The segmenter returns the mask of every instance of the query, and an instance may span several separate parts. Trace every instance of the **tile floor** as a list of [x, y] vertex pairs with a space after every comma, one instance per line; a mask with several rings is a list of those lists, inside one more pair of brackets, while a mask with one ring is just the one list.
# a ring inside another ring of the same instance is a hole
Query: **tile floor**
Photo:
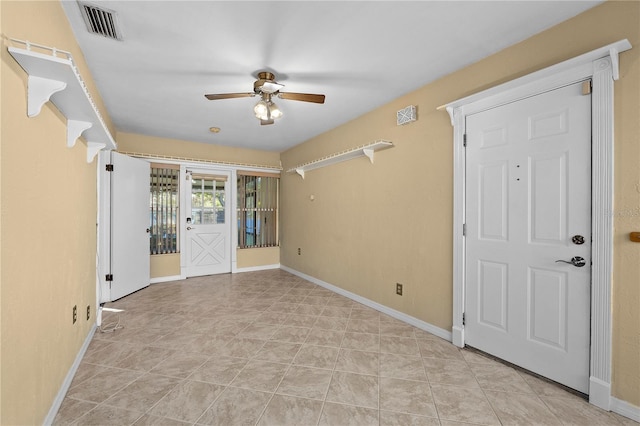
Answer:
[[54, 424], [103, 425], [386, 425], [536, 424], [545, 425], [638, 425], [629, 419], [597, 409], [580, 397], [559, 387], [467, 349], [460, 350], [448, 342], [281, 270], [204, 277], [153, 285], [109, 305], [126, 310], [121, 314], [104, 315], [103, 327], [119, 318], [122, 328], [110, 333], [96, 332], [56, 418]]

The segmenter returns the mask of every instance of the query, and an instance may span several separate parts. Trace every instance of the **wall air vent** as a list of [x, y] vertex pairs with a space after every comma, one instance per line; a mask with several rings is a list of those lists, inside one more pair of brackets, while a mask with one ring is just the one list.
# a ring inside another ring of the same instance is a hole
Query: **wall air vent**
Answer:
[[114, 11], [98, 7], [88, 3], [78, 3], [87, 28], [91, 33], [103, 36], [107, 38], [118, 40], [122, 40], [122, 33], [118, 25], [117, 15]]

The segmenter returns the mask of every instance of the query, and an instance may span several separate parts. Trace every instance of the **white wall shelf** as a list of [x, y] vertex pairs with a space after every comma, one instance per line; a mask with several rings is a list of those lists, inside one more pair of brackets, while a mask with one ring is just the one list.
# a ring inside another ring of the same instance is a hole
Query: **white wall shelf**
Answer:
[[287, 173], [296, 173], [304, 179], [305, 173], [311, 170], [327, 166], [364, 156], [368, 157], [372, 165], [374, 161], [374, 152], [385, 149], [390, 148], [394, 146], [392, 142], [383, 140], [379, 140], [372, 143], [337, 153], [303, 164], [297, 166], [287, 170]]
[[[87, 162], [91, 163], [99, 151], [103, 149], [116, 149], [116, 144], [110, 133], [73, 61], [70, 53], [53, 48], [11, 38], [12, 43], [24, 45], [25, 49], [9, 45], [8, 50], [13, 57], [28, 74], [27, 101], [27, 116], [32, 117], [37, 116], [46, 102], [51, 101], [56, 107], [67, 119], [67, 138], [66, 143], [69, 148], [73, 147], [81, 136], [87, 141]], [[51, 54], [33, 51], [33, 47]]]

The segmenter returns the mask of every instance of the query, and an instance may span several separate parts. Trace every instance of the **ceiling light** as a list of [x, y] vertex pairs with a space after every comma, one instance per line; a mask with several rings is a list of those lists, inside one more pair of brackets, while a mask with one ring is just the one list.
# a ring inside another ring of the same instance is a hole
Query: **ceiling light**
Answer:
[[256, 118], [260, 119], [261, 120], [268, 120], [269, 118], [269, 108], [268, 104], [264, 100], [260, 100], [254, 107], [254, 111]]
[[282, 111], [278, 107], [277, 105], [270, 100], [270, 96], [265, 99], [261, 99], [254, 107], [255, 117], [263, 121], [267, 121], [279, 118], [283, 115]]
[[270, 116], [272, 119], [276, 119], [281, 117], [283, 115], [281, 110], [279, 109], [275, 103], [271, 102], [269, 106], [269, 110]]

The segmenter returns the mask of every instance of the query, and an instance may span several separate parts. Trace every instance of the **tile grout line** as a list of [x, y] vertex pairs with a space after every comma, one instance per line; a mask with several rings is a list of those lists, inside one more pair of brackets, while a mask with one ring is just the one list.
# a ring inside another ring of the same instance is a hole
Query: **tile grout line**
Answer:
[[[255, 425], [259, 425], [258, 424], [264, 415], [269, 405], [273, 399], [276, 394], [278, 389], [284, 380], [288, 372], [291, 368], [296, 357], [302, 348], [309, 336], [310, 330], [309, 332], [301, 344], [298, 350], [289, 363], [282, 377], [275, 388], [271, 396], [267, 402], [259, 415], [256, 420]], [[299, 307], [301, 303], [297, 303], [298, 307]], [[290, 313], [286, 313], [289, 315]], [[278, 328], [281, 329], [282, 327]]]

